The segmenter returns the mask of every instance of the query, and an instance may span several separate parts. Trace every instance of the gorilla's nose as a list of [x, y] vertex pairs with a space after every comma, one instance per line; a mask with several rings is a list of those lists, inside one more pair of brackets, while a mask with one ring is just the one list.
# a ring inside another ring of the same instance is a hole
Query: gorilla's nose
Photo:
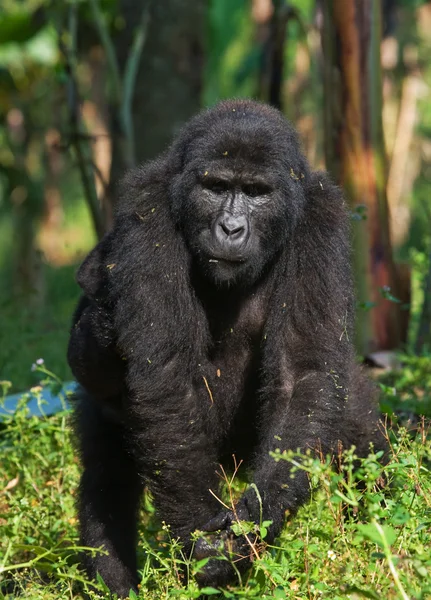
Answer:
[[215, 236], [218, 242], [223, 245], [237, 248], [245, 242], [248, 234], [248, 223], [246, 215], [237, 215], [223, 214], [217, 218], [215, 225]]

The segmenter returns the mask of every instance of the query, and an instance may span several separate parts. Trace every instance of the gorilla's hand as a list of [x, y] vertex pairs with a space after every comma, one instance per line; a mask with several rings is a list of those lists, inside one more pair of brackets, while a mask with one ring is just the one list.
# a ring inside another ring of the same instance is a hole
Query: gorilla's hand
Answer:
[[237, 535], [231, 526], [243, 521], [251, 521], [250, 513], [244, 503], [239, 503], [234, 511], [223, 511], [207, 523], [201, 530], [208, 534], [196, 541], [193, 557], [198, 560], [213, 556], [195, 577], [200, 587], [209, 586], [223, 586], [231, 582], [249, 567], [252, 559], [253, 551], [252, 547], [258, 537], [253, 532]]

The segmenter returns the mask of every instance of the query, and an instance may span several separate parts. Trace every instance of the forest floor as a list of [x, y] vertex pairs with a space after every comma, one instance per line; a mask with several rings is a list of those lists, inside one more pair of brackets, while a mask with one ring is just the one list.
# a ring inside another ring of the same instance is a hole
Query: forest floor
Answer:
[[[403, 370], [386, 375], [382, 384], [382, 405], [387, 413], [396, 410], [398, 417], [388, 430], [392, 453], [389, 464], [382, 468], [374, 454], [363, 461], [359, 470], [353, 471], [351, 453], [346, 456], [343, 475], [337, 474], [329, 463], [307, 457], [299, 468], [307, 469], [313, 488], [312, 499], [294, 519], [289, 519], [277, 544], [266, 549], [251, 548], [254, 558], [252, 570], [233, 586], [221, 591], [210, 588], [203, 590], [207, 596], [225, 598], [360, 599], [431, 599], [431, 463], [430, 422], [416, 413], [431, 414], [431, 361], [429, 357], [404, 359]], [[59, 600], [84, 598], [86, 590], [91, 598], [110, 598], [101, 581], [97, 583], [98, 591], [90, 591], [85, 575], [80, 571], [77, 560], [79, 552], [75, 503], [79, 472], [70, 423], [70, 413], [66, 411], [46, 418], [29, 417], [24, 396], [17, 414], [6, 418], [0, 426], [0, 599]], [[181, 555], [181, 550], [155, 518], [151, 498], [147, 495], [142, 505], [139, 536], [139, 562], [142, 579], [138, 598], [151, 600], [199, 598], [202, 593], [193, 582], [184, 587], [181, 575], [184, 571], [193, 574], [199, 566]], [[230, 490], [234, 498], [245, 482], [235, 480], [223, 484], [225, 501], [230, 502]], [[45, 365], [32, 374], [47, 379]], [[259, 527], [264, 535], [265, 523]], [[37, 386], [32, 393], [39, 394]]]

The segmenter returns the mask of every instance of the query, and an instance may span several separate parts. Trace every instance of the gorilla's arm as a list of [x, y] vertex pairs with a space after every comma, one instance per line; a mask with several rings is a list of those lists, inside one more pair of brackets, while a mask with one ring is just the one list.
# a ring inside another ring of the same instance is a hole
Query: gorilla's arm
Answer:
[[[338, 440], [342, 440], [347, 405], [355, 400], [349, 396], [350, 380], [354, 358], [351, 342], [353, 327], [353, 299], [348, 235], [349, 231], [347, 213], [340, 190], [333, 185], [326, 174], [317, 172], [312, 175], [306, 189], [307, 203], [302, 221], [298, 225], [286, 264], [287, 269], [275, 297], [270, 319], [267, 325], [264, 365], [266, 380], [261, 416], [263, 425], [260, 451], [256, 462], [255, 481], [263, 499], [264, 517], [274, 522], [269, 535], [276, 536], [282, 526], [285, 510], [292, 514], [309, 498], [310, 488], [307, 475], [299, 470], [292, 479], [290, 464], [284, 460], [277, 462], [269, 455], [271, 451], [281, 450], [320, 451], [324, 455], [337, 449]], [[246, 497], [256, 517], [256, 496], [251, 489]]]
[[86, 296], [82, 296], [79, 302], [73, 318], [67, 354], [69, 364], [75, 377], [80, 384], [97, 399], [105, 400], [119, 394], [124, 387], [125, 365], [116, 348], [116, 338], [112, 322], [112, 317], [107, 309], [100, 304], [90, 299]]
[[119, 394], [123, 388], [125, 368], [120, 355], [117, 350], [115, 333], [113, 321], [113, 307], [109, 297], [109, 270], [111, 266], [109, 262], [114, 234], [112, 231], [106, 235], [88, 255], [78, 270], [77, 275], [77, 281], [84, 293], [80, 300], [73, 316], [67, 355], [68, 361], [72, 371], [78, 382], [90, 393], [99, 400], [105, 400]]
[[111, 293], [122, 300], [116, 303], [115, 316], [115, 328], [118, 333], [118, 346], [127, 363], [126, 383], [128, 394], [127, 414], [133, 426], [136, 461], [152, 492], [160, 517], [171, 525], [173, 534], [188, 543], [190, 532], [202, 526], [217, 510], [218, 504], [208, 490], [217, 488], [218, 482], [215, 474], [217, 445], [212, 427], [217, 409], [212, 403], [205, 385], [205, 379], [209, 379], [206, 351], [208, 333], [206, 319], [192, 292], [188, 266], [189, 256], [182, 239], [174, 230], [171, 219], [164, 211], [164, 207], [153, 200], [155, 211], [146, 213], [148, 221], [143, 221], [135, 215], [125, 218], [118, 230], [117, 245], [120, 253], [111, 272]]
[[[93, 347], [97, 360], [91, 362], [91, 370], [103, 363], [103, 369], [118, 357], [124, 372], [124, 420], [133, 433], [131, 441], [138, 470], [152, 491], [160, 517], [171, 525], [173, 533], [188, 542], [190, 531], [201, 526], [217, 512], [218, 504], [208, 490], [217, 488], [216, 465], [217, 442], [214, 438], [214, 421], [217, 408], [212, 402], [205, 383], [210, 377], [207, 355], [208, 333], [205, 315], [195, 297], [189, 278], [189, 253], [180, 232], [176, 231], [167, 201], [166, 186], [170, 178], [157, 163], [129, 174], [124, 183], [124, 195], [111, 233], [98, 254], [99, 260], [89, 261], [80, 276], [80, 282], [86, 294], [95, 294], [87, 316], [90, 326], [87, 340], [81, 336], [82, 349], [80, 356], [90, 358]], [[115, 343], [109, 342], [105, 348], [102, 342], [106, 313], [113, 328]], [[95, 289], [90, 289], [95, 279], [99, 281]]]

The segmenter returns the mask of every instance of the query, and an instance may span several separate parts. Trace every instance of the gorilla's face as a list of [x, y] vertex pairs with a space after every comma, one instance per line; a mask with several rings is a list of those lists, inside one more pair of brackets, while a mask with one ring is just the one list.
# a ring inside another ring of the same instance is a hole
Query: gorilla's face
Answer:
[[303, 202], [300, 177], [292, 178], [289, 169], [279, 161], [280, 151], [276, 152], [270, 146], [261, 131], [259, 145], [250, 140], [244, 141], [244, 132], [237, 130], [236, 135], [224, 136], [216, 142], [211, 136], [201, 138], [189, 149], [183, 170], [176, 182], [174, 203], [180, 227], [193, 257], [203, 274], [218, 285], [251, 285], [257, 281], [266, 267], [280, 250], [293, 227]]
[[276, 184], [265, 171], [251, 173], [247, 171], [235, 169], [233, 165], [221, 165], [209, 162], [207, 168], [199, 169], [195, 174], [195, 182], [188, 194], [187, 221], [184, 226], [190, 249], [205, 273], [218, 283], [252, 283], [256, 280], [266, 264], [279, 248], [284, 236], [280, 223], [285, 221]]
[[264, 270], [285, 243], [295, 220], [295, 206], [290, 213], [287, 198], [290, 194], [285, 181], [270, 170], [264, 167], [244, 165], [240, 159], [229, 161], [199, 161], [190, 163], [180, 178], [180, 226], [191, 253], [204, 275], [219, 285], [251, 285], [258, 280]]

